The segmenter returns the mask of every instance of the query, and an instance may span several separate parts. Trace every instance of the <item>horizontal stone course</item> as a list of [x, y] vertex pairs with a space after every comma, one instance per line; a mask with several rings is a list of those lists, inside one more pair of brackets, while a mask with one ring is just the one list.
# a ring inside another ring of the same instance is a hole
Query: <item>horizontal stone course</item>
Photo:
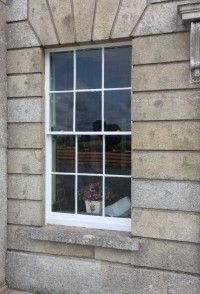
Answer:
[[133, 224], [132, 231], [133, 236], [139, 236], [143, 237], [161, 239], [181, 241], [200, 243], [200, 229], [199, 231], [200, 223], [200, 214], [189, 213], [185, 212], [180, 212], [153, 210], [139, 209], [133, 208], [132, 219]]
[[106, 248], [95, 247], [95, 259], [99, 260], [103, 260], [107, 261], [120, 263], [125, 264], [130, 264], [131, 260], [131, 252], [129, 251], [108, 249]]
[[169, 181], [149, 180], [137, 180], [133, 179], [132, 182], [132, 206], [135, 208], [150, 208], [161, 209], [176, 210], [187, 211], [200, 212], [200, 183], [198, 182]]
[[186, 180], [199, 181], [200, 179], [200, 152], [178, 151], [133, 151], [132, 158], [132, 172], [133, 178], [156, 179]]

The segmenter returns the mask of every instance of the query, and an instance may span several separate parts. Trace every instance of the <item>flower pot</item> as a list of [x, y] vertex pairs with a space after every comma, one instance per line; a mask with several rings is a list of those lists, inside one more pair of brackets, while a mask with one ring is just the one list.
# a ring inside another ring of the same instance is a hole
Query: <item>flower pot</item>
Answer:
[[100, 215], [102, 211], [102, 201], [93, 201], [85, 200], [86, 212], [90, 214]]

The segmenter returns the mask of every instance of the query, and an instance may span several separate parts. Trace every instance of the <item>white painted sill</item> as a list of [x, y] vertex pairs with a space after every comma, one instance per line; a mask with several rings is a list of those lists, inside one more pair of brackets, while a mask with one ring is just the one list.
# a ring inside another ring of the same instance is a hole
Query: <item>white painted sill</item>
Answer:
[[72, 244], [76, 244], [86, 246], [92, 246], [106, 248], [121, 250], [135, 251], [139, 251], [139, 239], [130, 237], [130, 233], [115, 231], [115, 232], [100, 230], [83, 228], [73, 227], [55, 226], [50, 225], [39, 228], [31, 228], [31, 239], [36, 240], [57, 242], [61, 243]]

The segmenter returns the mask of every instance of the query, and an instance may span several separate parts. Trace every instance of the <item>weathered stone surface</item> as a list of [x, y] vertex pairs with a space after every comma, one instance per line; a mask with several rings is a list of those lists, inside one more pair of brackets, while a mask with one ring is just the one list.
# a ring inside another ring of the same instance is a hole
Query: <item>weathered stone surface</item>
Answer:
[[193, 84], [190, 83], [190, 71], [189, 62], [180, 63], [151, 65], [140, 66], [134, 67], [133, 74], [133, 87], [134, 91], [140, 91], [159, 90], [178, 89], [195, 88], [199, 88], [199, 83]]
[[13, 173], [32, 174], [41, 174], [42, 172], [42, 154], [41, 150], [22, 150], [18, 149], [16, 150], [12, 149], [14, 150], [8, 150], [8, 173]]
[[42, 224], [43, 217], [42, 214], [42, 208], [41, 203], [40, 201], [14, 200], [8, 200], [8, 223], [11, 224], [19, 224], [26, 225], [41, 226]]
[[91, 41], [92, 34], [92, 30], [94, 15], [95, 4], [95, 0], [93, 0], [87, 1], [87, 10], [85, 0], [75, 0], [73, 1], [74, 9], [75, 24], [76, 30], [76, 41], [78, 42], [82, 42]]
[[90, 228], [89, 233], [87, 228], [67, 227], [47, 226], [42, 228], [33, 228], [31, 231], [31, 238], [35, 240], [51, 241], [70, 244], [76, 244], [88, 246], [95, 246], [99, 247], [115, 249], [120, 250], [124, 250], [137, 251], [139, 248], [139, 240], [131, 238], [129, 234], [122, 232], [118, 233], [114, 232], [103, 231], [91, 229]]
[[200, 150], [200, 121], [181, 121], [172, 122], [166, 121], [164, 122], [136, 122], [132, 124], [133, 146], [132, 144], [133, 149], [148, 150]]
[[7, 13], [7, 20], [8, 22], [13, 21], [17, 21], [26, 20], [27, 18], [27, 0], [8, 0], [7, 2], [8, 6]]
[[58, 44], [55, 31], [52, 22], [49, 10], [47, 4], [45, 0], [30, 0], [29, 3], [29, 19], [38, 37], [42, 44], [43, 45], [54, 45]]
[[180, 91], [172, 92], [174, 91], [166, 92], [160, 92], [138, 93], [134, 93], [133, 97], [132, 106], [132, 119], [136, 121], [151, 120], [177, 120], [200, 119], [200, 96], [199, 91]]
[[138, 21], [142, 14], [147, 4], [146, 0], [135, 1], [129, 0], [122, 0], [118, 14], [115, 26], [113, 32], [111, 36], [112, 38], [116, 38], [129, 37], [131, 34]]
[[187, 211], [200, 212], [200, 183], [196, 182], [169, 181], [137, 180], [132, 180], [132, 206], [139, 208], [152, 208], [161, 209], [178, 210]]
[[136, 253], [131, 253], [131, 262], [133, 265], [149, 267], [168, 270], [179, 271], [198, 274], [200, 273], [200, 264], [199, 260], [200, 252], [200, 244], [192, 244], [180, 242], [174, 242], [164, 241], [145, 239], [140, 239], [140, 250]]
[[130, 251], [114, 250], [103, 248], [96, 247], [95, 250], [95, 259], [108, 261], [112, 262], [116, 262], [120, 263], [129, 264], [131, 260], [131, 253]]
[[17, 226], [9, 225], [8, 228], [8, 249], [36, 252], [42, 253], [59, 255], [68, 256], [72, 256], [88, 258], [93, 258], [94, 256], [94, 248], [89, 246], [84, 246], [73, 244], [66, 244], [55, 242], [49, 242], [33, 240], [31, 238], [31, 227], [23, 226]]
[[53, 18], [58, 35], [59, 41], [62, 44], [67, 44], [72, 43], [75, 41], [74, 30], [74, 23], [72, 11], [71, 2], [70, 0], [64, 0], [66, 1], [60, 0], [48, 0], [49, 3]]
[[132, 174], [134, 178], [159, 179], [185, 180], [189, 180], [198, 181], [200, 180], [200, 152], [174, 152], [162, 151], [164, 152], [159, 151], [155, 152], [151, 151], [146, 152], [138, 151], [134, 151], [132, 158]]
[[65, 294], [67, 289], [69, 293], [91, 293], [103, 294], [107, 293], [126, 294], [134, 293], [140, 294], [165, 293], [188, 294], [188, 293], [199, 294], [200, 281], [199, 277], [181, 274], [169, 273], [160, 271], [132, 268], [130, 266], [105, 263], [105, 262], [69, 259], [65, 258], [57, 258], [53, 256], [37, 255], [13, 252], [8, 252], [7, 280], [10, 287], [26, 290], [44, 293], [54, 293]]
[[120, 0], [111, 0], [109, 1], [105, 0], [101, 0], [97, 2], [95, 16], [93, 32], [92, 40], [105, 40], [109, 39], [109, 38], [114, 21], [117, 13]]
[[9, 51], [7, 53], [7, 72], [8, 74], [19, 73], [26, 73], [43, 72], [43, 53], [41, 49], [39, 48], [28, 48], [28, 49]]
[[200, 214], [194, 214], [186, 212], [179, 212], [152, 210], [137, 209], [135, 208], [132, 215], [133, 225], [132, 234], [135, 236], [148, 237], [152, 238], [165, 239], [171, 240], [192, 242], [196, 243], [200, 243]]
[[26, 74], [28, 75], [10, 76], [8, 78], [8, 97], [21, 97], [38, 96], [42, 96], [42, 90], [43, 86], [42, 79], [42, 75], [40, 74]]
[[19, 99], [12, 99], [8, 100], [8, 122], [12, 123], [13, 122], [42, 122], [41, 105], [42, 101], [41, 98], [37, 98], [29, 99], [31, 98], [25, 99], [21, 99], [17, 98]]
[[25, 292], [13, 290], [10, 290], [9, 288], [8, 292], [9, 290], [8, 294], [35, 294], [30, 292]]
[[42, 200], [42, 177], [37, 175], [22, 175], [18, 174], [20, 175], [8, 175], [8, 198], [19, 199], [38, 200]]
[[144, 64], [157, 63], [177, 61], [185, 61], [190, 59], [190, 36], [189, 32], [185, 32], [181, 33], [162, 35], [157, 35], [139, 38], [133, 38], [133, 65]]
[[40, 46], [40, 44], [32, 29], [30, 25], [27, 21], [22, 21], [24, 22], [20, 22], [7, 24], [7, 43], [8, 49], [18, 48], [31, 47], [36, 46]]
[[11, 148], [42, 148], [42, 125], [39, 123], [28, 123], [24, 124], [20, 123], [21, 124], [9, 124], [8, 127], [8, 147]]

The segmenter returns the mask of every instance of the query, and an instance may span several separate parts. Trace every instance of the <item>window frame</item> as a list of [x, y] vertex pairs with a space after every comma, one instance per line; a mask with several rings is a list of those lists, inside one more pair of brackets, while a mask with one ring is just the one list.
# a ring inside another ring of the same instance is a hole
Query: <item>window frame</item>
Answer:
[[[113, 43], [79, 46], [48, 49], [45, 50], [45, 144], [46, 148], [45, 153], [45, 193], [46, 197], [45, 206], [45, 224], [56, 225], [61, 225], [91, 228], [113, 230], [120, 231], [124, 231], [131, 232], [131, 219], [111, 217], [74, 214], [66, 213], [52, 212], [52, 189], [51, 178], [52, 170], [51, 172], [52, 154], [52, 145], [51, 141], [53, 135], [63, 135], [68, 132], [50, 131], [49, 127], [50, 123], [50, 92], [66, 93], [68, 91], [50, 91], [50, 54], [53, 53], [71, 51], [75, 50], [90, 49], [100, 48], [128, 46], [132, 47], [131, 42], [113, 42]], [[114, 132], [115, 135], [124, 135], [127, 133], [127, 135], [131, 135], [131, 130], [126, 132], [118, 132]], [[79, 90], [76, 90], [76, 92], [84, 92], [94, 91], [95, 89], [83, 89]], [[89, 133], [93, 133], [94, 135], [98, 135], [98, 132], [81, 132], [80, 131], [81, 135]], [[123, 89], [131, 90], [131, 99], [132, 97], [132, 86], [126, 87]], [[122, 90], [123, 88], [110, 88], [113, 90]], [[71, 132], [71, 136], [72, 135], [76, 136], [78, 132]], [[102, 85], [100, 91], [108, 90], [109, 88], [104, 89]], [[76, 75], [76, 70], [74, 67], [74, 80]], [[106, 132], [108, 135], [113, 135], [113, 132]], [[101, 135], [105, 135], [105, 131], [104, 133], [101, 132]], [[131, 175], [126, 177], [131, 178]], [[130, 64], [130, 65], [132, 69], [132, 64]], [[89, 177], [92, 174], [88, 174]], [[72, 92], [71, 90], [68, 92]]]

